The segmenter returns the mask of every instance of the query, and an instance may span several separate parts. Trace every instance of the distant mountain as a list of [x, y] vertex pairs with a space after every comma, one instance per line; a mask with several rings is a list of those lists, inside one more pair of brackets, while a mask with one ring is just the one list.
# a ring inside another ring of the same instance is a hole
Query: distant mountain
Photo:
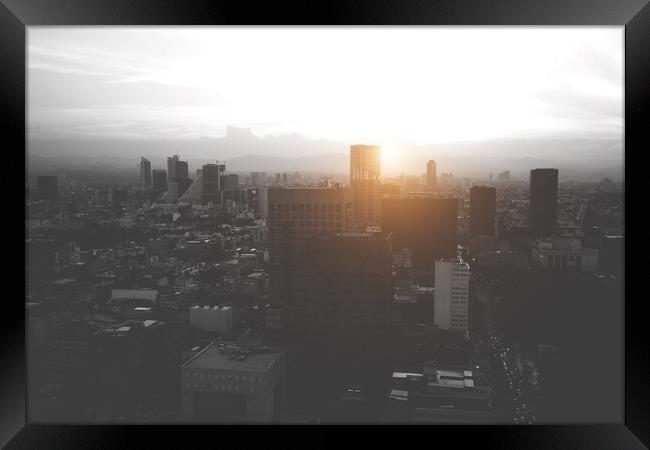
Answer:
[[[226, 135], [220, 138], [181, 139], [177, 140], [75, 139], [56, 140], [30, 139], [28, 150], [30, 168], [48, 167], [52, 169], [104, 169], [111, 167], [134, 171], [141, 155], [152, 161], [152, 168], [166, 168], [166, 157], [175, 153], [189, 161], [191, 174], [203, 164], [218, 160], [226, 163], [228, 170], [238, 172], [255, 171], [278, 172], [291, 172], [296, 171], [345, 174], [349, 172], [349, 147], [347, 143], [321, 139], [310, 139], [297, 134], [257, 137], [247, 128], [228, 127]], [[436, 159], [439, 173], [450, 172], [457, 176], [485, 177], [509, 169], [514, 178], [527, 178], [530, 169], [538, 167], [556, 167], [560, 169], [560, 176], [600, 178], [607, 176], [617, 179], [622, 177], [623, 157], [622, 142], [598, 138], [546, 137], [533, 139], [516, 138], [487, 141], [449, 143], [430, 145], [416, 145], [403, 141], [388, 144], [401, 154], [391, 167], [384, 163], [383, 172], [387, 176], [403, 173], [419, 175], [425, 172], [427, 159]]]

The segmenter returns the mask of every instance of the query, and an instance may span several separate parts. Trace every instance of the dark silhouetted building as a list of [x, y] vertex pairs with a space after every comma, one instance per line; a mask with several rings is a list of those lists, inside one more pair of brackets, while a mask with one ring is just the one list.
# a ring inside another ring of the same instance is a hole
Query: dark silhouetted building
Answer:
[[167, 191], [167, 175], [166, 170], [162, 169], [154, 169], [152, 173], [153, 183], [153, 191], [160, 193]]
[[353, 193], [356, 223], [358, 227], [363, 228], [367, 226], [377, 225], [379, 221], [380, 195], [381, 190], [379, 177], [380, 175], [380, 146], [364, 145], [350, 145], [350, 185]]
[[236, 174], [225, 174], [221, 176], [221, 183], [222, 201], [229, 199], [233, 201], [239, 202], [239, 176]]
[[206, 203], [211, 202], [215, 204], [221, 204], [221, 178], [225, 170], [225, 165], [221, 164], [207, 164], [203, 166], [201, 174], [202, 178], [202, 182], [201, 199], [202, 203]]
[[175, 181], [178, 177], [178, 173], [177, 166], [178, 168], [179, 159], [178, 155], [173, 155], [175, 156], [169, 157], [167, 159], [167, 171], [168, 181]]
[[58, 200], [58, 180], [57, 176], [36, 176], [36, 191], [38, 199], [55, 201]]
[[531, 234], [535, 236], [552, 234], [555, 229], [557, 222], [558, 175], [558, 169], [546, 168], [541, 169], [534, 169], [530, 171], [529, 223], [529, 230]]
[[150, 161], [141, 156], [140, 169], [140, 183], [142, 188], [147, 189], [151, 189], [151, 176], [152, 178], [151, 169], [151, 165]]
[[187, 161], [181, 161], [178, 155], [176, 155], [167, 158], [167, 169], [168, 181], [179, 181], [182, 179], [187, 179], [189, 175], [188, 174], [188, 165]]
[[363, 356], [379, 355], [382, 348], [386, 346], [386, 334], [389, 327], [393, 292], [391, 235], [383, 233], [344, 232], [317, 236], [309, 240], [306, 246], [304, 263], [295, 300], [287, 314], [288, 329], [299, 339], [314, 342], [340, 354]]
[[341, 188], [270, 188], [268, 192], [269, 260], [270, 294], [274, 304], [289, 305], [293, 299], [295, 285], [301, 282], [296, 275], [304, 262], [304, 246], [307, 239], [321, 232], [341, 232], [351, 229], [353, 221], [353, 210], [352, 197], [349, 189]]
[[494, 236], [495, 232], [496, 208], [496, 189], [492, 187], [480, 186], [473, 186], [470, 190], [470, 234], [473, 236], [483, 235]]
[[458, 202], [456, 198], [440, 198], [424, 194], [412, 194], [399, 196], [384, 196], [382, 203], [381, 226], [384, 232], [394, 232], [393, 245], [394, 249], [409, 248], [412, 254], [412, 262], [414, 270], [433, 271], [437, 259], [455, 258], [457, 256]]

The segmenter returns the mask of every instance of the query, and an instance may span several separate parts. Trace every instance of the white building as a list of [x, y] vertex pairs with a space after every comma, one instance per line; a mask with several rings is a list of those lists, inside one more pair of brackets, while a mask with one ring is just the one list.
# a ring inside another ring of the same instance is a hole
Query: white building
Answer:
[[462, 331], [466, 329], [468, 325], [468, 314], [469, 280], [470, 273], [468, 264], [459, 260], [437, 260], [435, 264], [434, 320], [434, 324], [441, 329], [448, 330], [457, 330]]
[[203, 331], [226, 333], [232, 329], [233, 315], [232, 307], [228, 306], [197, 306], [192, 307], [190, 310], [190, 326], [198, 330]]

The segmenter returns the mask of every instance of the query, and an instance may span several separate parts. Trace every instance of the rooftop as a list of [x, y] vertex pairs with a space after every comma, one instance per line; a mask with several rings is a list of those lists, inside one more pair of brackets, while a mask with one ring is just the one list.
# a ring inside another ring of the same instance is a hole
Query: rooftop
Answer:
[[262, 353], [253, 352], [244, 359], [240, 360], [236, 359], [231, 359], [231, 355], [227, 354], [226, 352], [222, 352], [222, 348], [217, 343], [213, 343], [183, 365], [183, 368], [200, 369], [244, 371], [255, 371], [266, 372], [274, 365], [280, 354], [278, 351], [270, 351]]

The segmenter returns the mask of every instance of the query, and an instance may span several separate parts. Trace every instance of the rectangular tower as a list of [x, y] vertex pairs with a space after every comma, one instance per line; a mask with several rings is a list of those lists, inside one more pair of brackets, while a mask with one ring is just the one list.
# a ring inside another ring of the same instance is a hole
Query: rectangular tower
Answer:
[[471, 236], [495, 236], [496, 207], [496, 188], [483, 186], [472, 186], [470, 190], [470, 232]]
[[350, 185], [354, 199], [354, 203], [356, 224], [359, 228], [363, 229], [368, 226], [373, 226], [378, 224], [379, 220], [380, 196], [380, 146], [366, 145], [350, 145]]
[[434, 316], [434, 322], [440, 329], [464, 331], [468, 326], [469, 280], [470, 273], [468, 264], [458, 260], [437, 260], [435, 266]]
[[530, 171], [529, 224], [530, 233], [534, 236], [544, 236], [552, 234], [555, 229], [557, 222], [558, 175], [558, 169], [548, 168], [539, 168]]
[[270, 188], [268, 192], [268, 204], [270, 296], [275, 305], [290, 305], [293, 300], [296, 284], [302, 282], [296, 276], [304, 261], [304, 246], [306, 240], [321, 232], [342, 232], [350, 229], [353, 221], [353, 205], [350, 190], [343, 188]]
[[458, 217], [458, 201], [454, 198], [441, 198], [426, 194], [408, 194], [406, 195], [385, 195], [382, 201], [381, 228], [386, 232], [393, 232], [393, 248], [398, 249], [407, 248], [411, 249], [413, 268], [419, 271], [433, 271], [435, 259], [453, 258], [457, 255]]
[[436, 162], [433, 160], [429, 160], [427, 164], [426, 180], [427, 182], [427, 191], [432, 193], [435, 192], [437, 185], [437, 171]]

